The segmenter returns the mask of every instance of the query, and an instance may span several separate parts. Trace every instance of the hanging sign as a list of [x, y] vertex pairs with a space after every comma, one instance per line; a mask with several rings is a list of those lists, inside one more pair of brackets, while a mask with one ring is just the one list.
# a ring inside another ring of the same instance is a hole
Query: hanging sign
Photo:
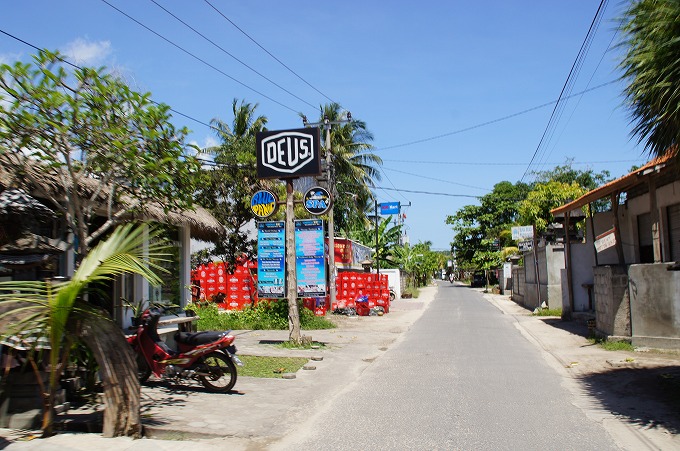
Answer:
[[257, 224], [258, 230], [258, 266], [257, 270], [258, 280], [257, 284], [258, 297], [263, 298], [285, 298], [285, 225], [283, 221], [276, 221], [274, 222], [261, 222]]
[[257, 168], [257, 175], [259, 179], [272, 178], [296, 178], [306, 176], [315, 176], [320, 175], [320, 137], [318, 128], [304, 128], [300, 129], [260, 132], [256, 134]]
[[606, 232], [596, 237], [596, 239], [594, 243], [596, 250], [598, 253], [607, 249], [615, 246], [616, 242], [615, 229], [613, 228]]
[[266, 190], [259, 190], [251, 197], [251, 209], [254, 215], [259, 218], [268, 218], [276, 212], [278, 204], [278, 197], [273, 193]]
[[314, 186], [305, 193], [303, 200], [304, 207], [311, 215], [321, 215], [326, 213], [331, 208], [331, 195], [326, 189], [318, 186]]
[[400, 203], [398, 202], [385, 202], [387, 203], [383, 203], [379, 204], [380, 208], [380, 214], [382, 215], [399, 214], [400, 210]]

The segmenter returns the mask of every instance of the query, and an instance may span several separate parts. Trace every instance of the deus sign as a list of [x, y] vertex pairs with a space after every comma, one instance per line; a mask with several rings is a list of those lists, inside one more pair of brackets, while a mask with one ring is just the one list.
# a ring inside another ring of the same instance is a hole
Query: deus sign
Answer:
[[261, 132], [256, 135], [257, 151], [257, 172], [258, 178], [294, 178], [306, 176], [315, 176], [320, 174], [319, 137], [319, 130], [314, 128]]

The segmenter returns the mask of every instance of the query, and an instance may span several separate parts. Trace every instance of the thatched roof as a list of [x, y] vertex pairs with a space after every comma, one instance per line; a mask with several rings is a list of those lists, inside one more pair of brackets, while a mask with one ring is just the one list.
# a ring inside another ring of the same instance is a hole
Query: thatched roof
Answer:
[[[138, 211], [132, 212], [127, 218], [141, 220], [148, 220], [176, 226], [188, 226], [192, 237], [205, 241], [216, 241], [224, 231], [224, 227], [219, 222], [209, 211], [202, 207], [195, 205], [193, 210], [175, 211], [165, 212], [162, 206], [156, 203], [147, 203]], [[23, 171], [31, 174], [31, 178], [17, 172], [9, 165], [0, 165], [0, 189], [19, 188], [39, 198], [41, 191], [56, 198], [66, 197], [63, 182], [69, 183], [71, 179], [67, 177], [60, 177], [56, 171], [47, 170], [36, 163], [26, 165]], [[91, 193], [99, 187], [99, 180], [86, 178], [80, 181], [80, 190]], [[104, 206], [108, 193], [105, 189], [99, 196]], [[39, 186], [32, 186], [28, 180], [38, 180]], [[19, 157], [16, 164], [20, 164]]]

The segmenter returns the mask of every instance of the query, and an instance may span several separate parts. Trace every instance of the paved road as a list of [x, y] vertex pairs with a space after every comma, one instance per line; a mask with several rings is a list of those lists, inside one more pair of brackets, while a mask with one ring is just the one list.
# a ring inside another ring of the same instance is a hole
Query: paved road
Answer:
[[512, 319], [483, 299], [480, 293], [465, 287], [442, 284], [434, 301], [398, 344], [388, 350], [335, 398], [291, 434], [269, 448], [306, 450], [329, 449], [461, 449], [490, 450], [513, 449], [532, 450], [537, 449], [619, 450], [603, 427], [570, 402], [571, 394], [561, 384], [561, 376], [512, 324]]

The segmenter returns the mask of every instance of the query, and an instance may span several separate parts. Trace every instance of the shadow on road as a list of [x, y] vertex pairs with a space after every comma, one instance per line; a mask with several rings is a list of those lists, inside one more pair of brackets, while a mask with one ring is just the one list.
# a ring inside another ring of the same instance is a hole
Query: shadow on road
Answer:
[[590, 374], [581, 378], [588, 392], [601, 402], [602, 406], [614, 414], [633, 424], [651, 429], [663, 426], [674, 435], [680, 433], [680, 365], [654, 368], [621, 368], [601, 373]]

